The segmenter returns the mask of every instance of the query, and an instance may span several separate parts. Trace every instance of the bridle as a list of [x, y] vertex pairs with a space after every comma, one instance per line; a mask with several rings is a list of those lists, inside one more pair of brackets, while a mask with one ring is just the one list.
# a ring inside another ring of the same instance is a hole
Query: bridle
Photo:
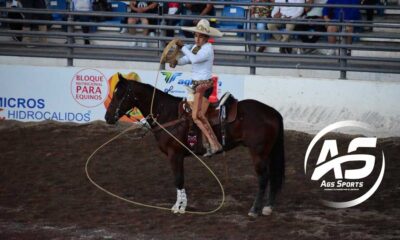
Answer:
[[[115, 111], [114, 115], [114, 119], [117, 120], [120, 118], [120, 111], [122, 103], [127, 99], [129, 99], [131, 96], [131, 88], [128, 83], [128, 86], [127, 91], [124, 95], [118, 105]], [[123, 115], [125, 115], [129, 117], [129, 113], [132, 111], [130, 110], [128, 111]], [[137, 100], [136, 96], [135, 98], [135, 102]]]

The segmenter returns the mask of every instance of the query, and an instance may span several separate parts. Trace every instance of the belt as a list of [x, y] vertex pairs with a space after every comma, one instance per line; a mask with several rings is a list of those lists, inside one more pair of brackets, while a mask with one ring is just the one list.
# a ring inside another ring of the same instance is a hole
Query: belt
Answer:
[[195, 89], [198, 85], [202, 84], [206, 84], [214, 82], [211, 80], [213, 79], [210, 79], [206, 80], [192, 80], [192, 88]]

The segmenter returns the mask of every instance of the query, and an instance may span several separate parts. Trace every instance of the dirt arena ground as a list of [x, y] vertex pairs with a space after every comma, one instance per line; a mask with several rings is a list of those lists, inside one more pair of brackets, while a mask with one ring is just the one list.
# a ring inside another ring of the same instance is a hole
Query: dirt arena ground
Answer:
[[[226, 178], [222, 154], [205, 160], [222, 180], [226, 191], [226, 202], [223, 208], [215, 214], [201, 216], [188, 214], [176, 215], [169, 212], [134, 206], [109, 196], [92, 185], [86, 177], [84, 168], [87, 158], [99, 146], [122, 130], [122, 126], [109, 126], [101, 122], [81, 125], [50, 122], [38, 123], [20, 123], [13, 121], [0, 121], [0, 239], [175, 239], [263, 239], [400, 239], [400, 138], [387, 138], [378, 140], [386, 154], [386, 171], [381, 185], [374, 195], [361, 205], [347, 209], [332, 209], [321, 205], [316, 191], [307, 182], [303, 169], [305, 151], [313, 136], [301, 132], [285, 131], [286, 161], [286, 181], [272, 216], [252, 218], [246, 216], [255, 196], [256, 180], [250, 159], [245, 148], [237, 148], [227, 153], [228, 177]], [[134, 133], [128, 133], [101, 150], [94, 157], [89, 167], [92, 178], [102, 186], [131, 200], [170, 208], [175, 201], [176, 193], [169, 164], [159, 151], [151, 134], [139, 141], [134, 139]], [[186, 187], [189, 201], [189, 209], [206, 211], [215, 208], [221, 200], [220, 190], [216, 182], [194, 157], [185, 160]], [[352, 137], [338, 134], [339, 139], [346, 141]]]

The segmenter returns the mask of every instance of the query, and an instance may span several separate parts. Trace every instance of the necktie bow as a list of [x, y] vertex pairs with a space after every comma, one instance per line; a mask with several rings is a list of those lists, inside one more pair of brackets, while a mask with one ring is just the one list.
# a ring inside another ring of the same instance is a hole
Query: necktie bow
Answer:
[[193, 48], [192, 52], [193, 54], [197, 54], [198, 52], [201, 48], [200, 46], [195, 46], [197, 47]]

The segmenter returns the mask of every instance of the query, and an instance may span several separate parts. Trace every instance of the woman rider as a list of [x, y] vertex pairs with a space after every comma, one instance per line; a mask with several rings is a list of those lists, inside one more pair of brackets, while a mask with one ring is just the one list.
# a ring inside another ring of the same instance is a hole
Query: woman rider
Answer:
[[212, 69], [214, 58], [214, 51], [212, 45], [208, 41], [210, 37], [222, 37], [223, 34], [215, 28], [211, 27], [209, 21], [205, 19], [201, 19], [198, 23], [196, 27], [182, 27], [182, 30], [187, 31], [194, 32], [195, 44], [192, 46], [186, 45], [184, 46], [182, 41], [178, 40], [176, 44], [181, 50], [184, 56], [178, 60], [172, 60], [169, 66], [173, 68], [177, 65], [183, 65], [191, 63], [192, 65], [192, 75], [194, 95], [194, 101], [192, 109], [192, 116], [195, 123], [206, 137], [210, 145], [207, 152], [204, 156], [207, 157], [221, 151], [222, 147], [215, 135], [205, 115], [209, 105], [208, 97], [210, 96], [213, 90]]

